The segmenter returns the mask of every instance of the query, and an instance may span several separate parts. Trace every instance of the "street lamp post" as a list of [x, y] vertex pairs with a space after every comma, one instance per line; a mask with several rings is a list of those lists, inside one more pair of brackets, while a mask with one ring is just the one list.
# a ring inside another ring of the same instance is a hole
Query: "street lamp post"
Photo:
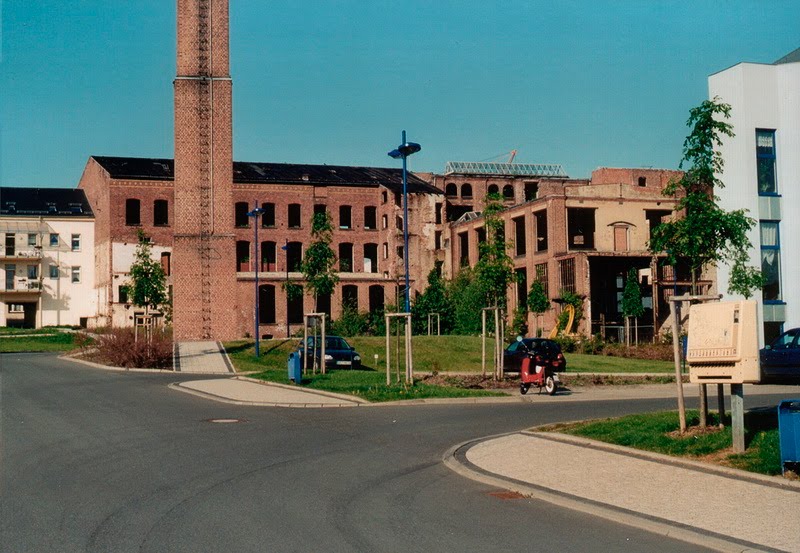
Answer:
[[402, 158], [402, 164], [403, 205], [404, 213], [403, 223], [404, 245], [404, 265], [405, 287], [405, 312], [410, 314], [410, 295], [409, 272], [409, 255], [408, 232], [408, 206], [407, 183], [407, 157], [421, 150], [420, 144], [406, 141], [406, 131], [402, 130], [402, 143], [394, 150], [387, 152], [389, 156], [395, 159]]
[[263, 208], [258, 207], [258, 202], [255, 202], [255, 206], [253, 210], [247, 213], [247, 216], [253, 218], [254, 233], [254, 265], [255, 273], [254, 312], [254, 326], [255, 348], [255, 355], [258, 359], [260, 355], [259, 332], [259, 267], [260, 262], [259, 255], [258, 228], [258, 216], [264, 212]]

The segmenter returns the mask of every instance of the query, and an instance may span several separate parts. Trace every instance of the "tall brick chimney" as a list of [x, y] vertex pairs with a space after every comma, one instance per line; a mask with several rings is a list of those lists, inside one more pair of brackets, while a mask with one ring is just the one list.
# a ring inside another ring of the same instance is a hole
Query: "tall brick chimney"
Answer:
[[235, 337], [236, 278], [232, 199], [232, 84], [229, 72], [229, 21], [228, 0], [177, 0], [177, 75], [174, 82], [175, 116], [175, 169], [174, 173], [175, 225], [173, 257], [173, 316], [174, 336], [176, 340], [221, 340]]

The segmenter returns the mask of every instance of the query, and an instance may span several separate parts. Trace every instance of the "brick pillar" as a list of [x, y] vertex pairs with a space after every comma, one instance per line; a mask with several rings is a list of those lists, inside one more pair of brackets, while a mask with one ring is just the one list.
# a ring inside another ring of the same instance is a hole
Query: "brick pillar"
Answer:
[[235, 329], [236, 298], [235, 241], [233, 227], [232, 174], [232, 85], [229, 73], [229, 39], [228, 0], [177, 0], [177, 75], [174, 82], [175, 112], [175, 223], [173, 269], [174, 297], [173, 323], [175, 340], [228, 339], [236, 337]]

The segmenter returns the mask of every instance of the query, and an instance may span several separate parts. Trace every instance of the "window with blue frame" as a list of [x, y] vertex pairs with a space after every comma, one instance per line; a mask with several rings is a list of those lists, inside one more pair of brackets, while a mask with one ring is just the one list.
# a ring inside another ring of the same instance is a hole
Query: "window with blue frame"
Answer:
[[768, 302], [780, 302], [782, 299], [781, 291], [780, 268], [780, 256], [779, 221], [767, 221], [761, 220], [760, 226], [761, 270], [764, 280], [764, 284], [762, 289], [763, 301]]
[[776, 166], [775, 130], [756, 130], [757, 177], [758, 191], [760, 195], [777, 195]]

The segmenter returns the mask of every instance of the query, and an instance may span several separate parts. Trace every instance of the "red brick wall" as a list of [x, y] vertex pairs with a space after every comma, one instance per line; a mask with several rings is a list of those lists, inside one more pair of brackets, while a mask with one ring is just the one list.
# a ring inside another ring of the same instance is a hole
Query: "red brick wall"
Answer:
[[[179, 340], [204, 339], [230, 339], [238, 336], [236, 325], [237, 290], [231, 285], [235, 280], [235, 249], [232, 212], [232, 135], [231, 86], [228, 63], [228, 0], [211, 0], [209, 13], [200, 15], [197, 0], [178, 0], [177, 65], [178, 76], [174, 82], [175, 102], [175, 232], [173, 256], [173, 275], [174, 289], [173, 320], [175, 337]], [[204, 20], [210, 33], [202, 34], [199, 27]], [[202, 43], [203, 36], [208, 39], [206, 44]]]

